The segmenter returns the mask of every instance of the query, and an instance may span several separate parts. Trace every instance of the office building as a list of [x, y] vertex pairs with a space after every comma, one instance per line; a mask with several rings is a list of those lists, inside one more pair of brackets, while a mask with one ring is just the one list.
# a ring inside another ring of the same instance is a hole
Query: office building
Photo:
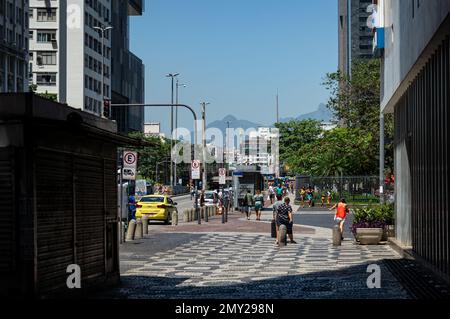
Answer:
[[449, 214], [448, 133], [450, 94], [450, 1], [446, 0], [423, 1], [417, 0], [408, 1], [385, 0], [377, 2], [380, 16], [375, 45], [375, 49], [382, 51], [382, 83], [381, 112], [394, 113], [395, 129], [395, 167], [396, 243], [448, 279], [450, 278]]
[[372, 31], [367, 25], [368, 19], [372, 12], [368, 11], [368, 7], [372, 4], [372, 0], [338, 0], [338, 12], [339, 16], [338, 21], [338, 29], [339, 39], [338, 43], [339, 51], [339, 70], [345, 74], [351, 74], [351, 61], [362, 58], [369, 58], [373, 57], [372, 47], [373, 37]]
[[28, 91], [28, 78], [27, 74], [28, 56], [28, 30], [29, 26], [28, 15], [28, 0], [0, 0], [0, 92], [21, 92]]
[[[112, 104], [135, 104], [144, 103], [145, 95], [144, 83], [145, 81], [145, 72], [143, 62], [129, 50], [129, 26], [130, 16], [138, 16], [142, 15], [144, 8], [144, 1], [140, 0], [125, 0], [121, 1], [112, 1], [112, 24], [114, 28], [112, 35]], [[116, 120], [118, 125], [118, 132], [125, 134], [134, 131], [144, 131], [144, 107], [122, 107], [118, 106], [112, 108], [112, 119]]]

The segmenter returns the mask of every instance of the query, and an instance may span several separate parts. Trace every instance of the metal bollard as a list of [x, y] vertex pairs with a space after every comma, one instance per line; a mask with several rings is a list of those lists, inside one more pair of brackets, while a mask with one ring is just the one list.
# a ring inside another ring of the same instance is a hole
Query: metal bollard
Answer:
[[176, 210], [172, 212], [172, 226], [174, 226], [178, 225], [178, 211]]
[[183, 222], [189, 222], [189, 210], [184, 210], [183, 213]]
[[131, 220], [128, 224], [128, 228], [126, 237], [126, 241], [130, 241], [134, 240], [135, 236], [136, 225], [136, 221], [135, 220]]
[[279, 237], [280, 245], [282, 245], [286, 246], [287, 244], [287, 227], [284, 225], [280, 225], [279, 228]]
[[208, 207], [205, 207], [204, 210], [204, 216], [205, 222], [208, 222], [208, 216], [209, 218], [208, 213]]
[[149, 218], [146, 216], [145, 215], [142, 219], [142, 223], [143, 233], [145, 235], [149, 234], [148, 233]]
[[190, 216], [189, 221], [191, 222], [195, 220], [195, 210], [194, 208], [190, 210]]
[[142, 221], [139, 217], [136, 222], [135, 239], [139, 239], [143, 238], [143, 226]]
[[333, 226], [332, 235], [333, 246], [340, 246], [341, 244], [341, 237], [342, 235], [340, 229], [338, 225]]

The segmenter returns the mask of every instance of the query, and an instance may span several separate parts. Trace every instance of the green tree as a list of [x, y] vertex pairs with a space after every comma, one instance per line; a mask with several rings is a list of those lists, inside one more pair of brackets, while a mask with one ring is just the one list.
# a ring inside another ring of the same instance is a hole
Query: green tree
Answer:
[[313, 120], [306, 120], [300, 121], [296, 120], [292, 120], [286, 123], [276, 123], [275, 127], [279, 129], [280, 137], [280, 159], [288, 168], [289, 173], [297, 173], [302, 172], [302, 168], [300, 159], [301, 151], [300, 153], [301, 148], [317, 139], [323, 132], [319, 121]]
[[138, 152], [138, 174], [147, 180], [153, 183], [157, 181], [156, 170], [158, 164], [158, 170], [162, 171], [166, 165], [170, 165], [166, 161], [170, 160], [170, 140], [154, 136], [146, 136], [141, 132], [133, 132], [128, 135], [131, 137], [150, 144], [152, 146], [145, 146], [140, 148], [130, 147], [129, 149]]
[[29, 86], [29, 92], [35, 93], [35, 94], [39, 96], [55, 102], [57, 102], [57, 94], [48, 93], [48, 91], [47, 91], [44, 93], [36, 93], [37, 89], [37, 85], [36, 84], [32, 84], [30, 85]]
[[299, 165], [300, 169], [298, 173], [316, 176], [362, 175], [365, 175], [371, 164], [371, 159], [367, 151], [373, 141], [373, 135], [356, 128], [337, 128], [326, 132], [322, 136], [311, 143], [305, 145], [300, 149]]
[[[365, 174], [375, 174], [378, 172], [379, 160], [379, 142], [380, 90], [380, 59], [355, 59], [352, 64], [352, 72], [351, 77], [339, 72], [331, 73], [327, 74], [323, 84], [330, 92], [330, 98], [328, 102], [328, 106], [333, 112], [341, 126], [361, 130], [361, 133], [372, 138], [372, 142], [368, 147], [366, 151], [369, 156], [370, 163], [367, 167]], [[392, 115], [385, 116], [385, 131], [386, 147], [385, 166], [387, 170], [392, 170], [393, 166], [393, 136], [394, 132]]]

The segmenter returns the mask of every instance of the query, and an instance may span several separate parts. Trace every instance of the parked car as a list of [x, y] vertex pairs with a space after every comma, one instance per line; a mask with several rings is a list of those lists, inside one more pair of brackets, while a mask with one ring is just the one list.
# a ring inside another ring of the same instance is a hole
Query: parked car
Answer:
[[[205, 191], [205, 206], [212, 206], [217, 205], [218, 201], [218, 196], [216, 192], [212, 191]], [[198, 203], [200, 207], [200, 196], [201, 194], [199, 193]]]
[[136, 218], [142, 218], [144, 215], [148, 217], [150, 221], [163, 221], [167, 224], [169, 224], [172, 218], [172, 214], [174, 211], [177, 212], [177, 208], [176, 207], [177, 203], [172, 200], [169, 196], [165, 195], [148, 195], [141, 198], [136, 205]]

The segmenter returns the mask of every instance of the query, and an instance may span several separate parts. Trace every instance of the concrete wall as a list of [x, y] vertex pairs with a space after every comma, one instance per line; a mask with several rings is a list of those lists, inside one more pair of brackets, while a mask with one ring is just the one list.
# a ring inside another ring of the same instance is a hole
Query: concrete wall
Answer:
[[415, 75], [409, 71], [416, 69], [420, 71], [421, 65], [418, 57], [425, 61], [427, 57], [421, 56], [424, 50], [441, 24], [450, 12], [450, 1], [446, 0], [430, 0], [417, 2], [419, 0], [384, 0], [385, 53], [384, 54], [384, 71], [383, 88], [384, 96], [381, 105], [382, 112], [393, 112], [393, 107], [406, 89], [406, 86], [399, 87], [404, 82], [408, 74], [414, 79]]

